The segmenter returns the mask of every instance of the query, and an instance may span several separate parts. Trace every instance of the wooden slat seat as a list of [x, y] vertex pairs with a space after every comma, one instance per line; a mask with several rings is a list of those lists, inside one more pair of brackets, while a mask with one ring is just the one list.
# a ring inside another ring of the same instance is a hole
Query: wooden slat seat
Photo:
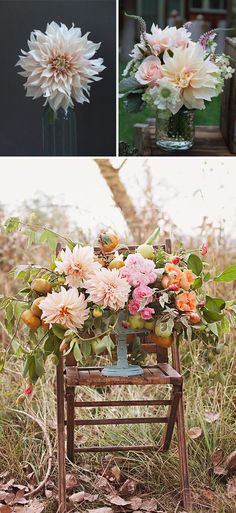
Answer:
[[66, 368], [66, 387], [85, 386], [95, 386], [118, 385], [131, 385], [166, 384], [182, 384], [182, 378], [180, 374], [167, 363], [162, 363], [155, 366], [147, 366], [143, 367], [144, 371], [144, 374], [140, 376], [116, 377], [110, 376], [103, 376], [102, 373], [103, 368], [101, 367], [87, 368], [85, 369], [74, 366]]

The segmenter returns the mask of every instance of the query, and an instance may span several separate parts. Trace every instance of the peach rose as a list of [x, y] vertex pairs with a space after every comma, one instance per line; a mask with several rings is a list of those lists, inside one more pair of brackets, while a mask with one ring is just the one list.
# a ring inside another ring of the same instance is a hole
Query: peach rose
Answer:
[[180, 294], [176, 297], [176, 305], [178, 310], [185, 312], [191, 312], [195, 310], [196, 309], [197, 301], [196, 295], [194, 291], [189, 292], [187, 291]]
[[182, 274], [182, 276], [179, 283], [180, 287], [186, 290], [189, 290], [195, 279], [195, 276], [191, 270], [184, 270]]
[[157, 80], [161, 78], [162, 76], [161, 66], [161, 62], [159, 58], [154, 56], [147, 56], [149, 57], [145, 58], [139, 67], [135, 75], [136, 80], [141, 84], [147, 85], [145, 84], [153, 85], [157, 83]]
[[162, 285], [165, 289], [166, 288], [170, 285], [174, 284], [178, 286], [182, 277], [182, 272], [179, 267], [172, 263], [167, 263], [165, 266], [165, 274], [162, 279]]

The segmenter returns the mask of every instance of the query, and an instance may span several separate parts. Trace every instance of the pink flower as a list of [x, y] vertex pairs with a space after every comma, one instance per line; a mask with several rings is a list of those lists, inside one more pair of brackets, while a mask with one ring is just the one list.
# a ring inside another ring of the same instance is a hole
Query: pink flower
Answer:
[[84, 294], [79, 294], [77, 288], [72, 288], [68, 290], [61, 286], [61, 292], [53, 292], [47, 295], [47, 297], [40, 302], [40, 307], [42, 310], [42, 314], [41, 318], [46, 320], [44, 321], [51, 326], [55, 323], [60, 324], [68, 328], [82, 328], [85, 321], [89, 317], [90, 311], [87, 305]]
[[207, 254], [208, 251], [208, 247], [206, 243], [203, 243], [201, 247], [201, 253], [203, 256]]
[[94, 302], [95, 304], [110, 308], [116, 311], [122, 309], [125, 305], [128, 300], [128, 296], [130, 291], [130, 286], [128, 282], [125, 278], [121, 276], [119, 271], [115, 269], [110, 270], [105, 268], [100, 268], [102, 269], [97, 270], [91, 278], [84, 285], [89, 295], [88, 300]]
[[170, 291], [178, 292], [179, 290], [179, 286], [174, 284], [173, 284], [169, 286], [168, 289]]
[[150, 320], [155, 313], [155, 310], [152, 308], [147, 307], [143, 309], [140, 313], [142, 319], [145, 320]]
[[155, 265], [154, 262], [145, 258], [139, 253], [129, 254], [125, 262], [125, 266], [121, 268], [119, 272], [122, 277], [126, 278], [130, 285], [137, 287], [141, 285], [147, 285], [156, 281]]
[[152, 86], [156, 84], [158, 80], [158, 79], [162, 78], [161, 66], [161, 62], [159, 58], [155, 56], [147, 56], [140, 65], [135, 75], [136, 80], [141, 84], [144, 85], [148, 85]]
[[31, 395], [33, 391], [33, 387], [34, 386], [30, 385], [24, 389], [23, 392], [25, 395]]
[[72, 287], [81, 287], [84, 281], [90, 278], [94, 271], [100, 267], [100, 265], [98, 262], [94, 262], [94, 252], [93, 248], [89, 246], [81, 247], [80, 248], [77, 244], [72, 251], [67, 247], [61, 251], [60, 256], [60, 260], [56, 260], [56, 271], [60, 274], [66, 274], [66, 281], [65, 283]]
[[149, 287], [145, 285], [141, 285], [137, 287], [134, 290], [132, 295], [134, 300], [135, 300], [138, 302], [140, 302], [144, 300], [145, 299], [147, 299], [146, 305], [152, 301], [153, 295], [153, 290]]
[[132, 299], [129, 304], [128, 307], [129, 313], [132, 315], [136, 315], [138, 312], [140, 308], [140, 306], [139, 302], [134, 299]]

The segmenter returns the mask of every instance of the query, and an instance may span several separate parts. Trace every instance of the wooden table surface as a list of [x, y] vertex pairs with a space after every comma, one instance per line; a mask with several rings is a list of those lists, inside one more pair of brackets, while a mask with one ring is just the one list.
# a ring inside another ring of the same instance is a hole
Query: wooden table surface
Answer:
[[155, 139], [155, 118], [150, 118], [143, 124], [138, 124], [134, 125], [134, 145], [138, 150], [138, 155], [151, 156], [219, 156], [234, 156], [229, 150], [225, 143], [221, 133], [219, 127], [215, 126], [196, 126], [195, 141], [194, 145], [191, 149], [184, 151], [165, 151], [157, 147]]

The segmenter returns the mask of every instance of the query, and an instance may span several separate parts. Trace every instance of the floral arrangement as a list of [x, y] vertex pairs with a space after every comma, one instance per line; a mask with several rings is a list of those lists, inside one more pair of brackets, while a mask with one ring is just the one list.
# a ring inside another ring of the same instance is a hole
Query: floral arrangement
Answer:
[[[111, 356], [114, 345], [112, 334], [116, 333], [120, 311], [124, 319], [121, 326], [137, 333], [145, 328], [152, 343], [168, 348], [173, 342], [173, 333], [176, 333], [178, 341], [182, 339], [202, 341], [206, 347], [217, 352], [220, 346], [219, 341], [222, 334], [229, 332], [232, 315], [236, 312], [235, 301], [226, 301], [221, 297], [213, 297], [207, 294], [208, 284], [214, 282], [228, 282], [236, 279], [236, 265], [231, 266], [217, 276], [213, 277], [207, 263], [203, 259], [207, 252], [207, 247], [204, 243], [201, 248], [194, 251], [188, 251], [181, 246], [178, 253], [169, 254], [160, 246], [153, 246], [160, 230], [155, 231], [149, 239], [132, 251], [124, 244], [120, 243], [118, 237], [110, 227], [99, 234], [95, 247], [78, 244], [67, 238], [60, 237], [66, 246], [55, 253], [59, 235], [48, 229], [22, 223], [18, 218], [10, 218], [5, 225], [8, 234], [23, 228], [32, 243], [48, 243], [52, 253], [52, 259], [50, 267], [28, 264], [19, 266], [13, 271], [16, 279], [24, 284], [15, 296], [1, 298], [0, 306], [4, 314], [4, 329], [10, 335], [11, 341], [8, 351], [12, 351], [24, 361], [23, 375], [28, 378], [30, 388], [43, 374], [46, 360], [50, 356], [52, 361], [57, 364], [59, 356], [73, 352], [74, 357], [81, 365], [93, 355], [101, 355], [106, 350]], [[7, 353], [3, 353], [1, 359], [3, 369]]]
[[81, 29], [73, 26], [69, 29], [63, 24], [59, 25], [53, 21], [47, 25], [45, 33], [35, 29], [31, 34], [28, 42], [29, 52], [22, 51], [17, 65], [24, 70], [18, 73], [27, 79], [24, 85], [26, 91], [26, 95], [35, 99], [41, 96], [45, 97], [45, 105], [48, 103], [54, 112], [61, 108], [67, 111], [68, 107], [74, 107], [74, 101], [80, 103], [89, 102], [90, 84], [95, 81], [102, 79], [97, 75], [105, 69], [102, 58], [92, 59], [95, 53], [99, 48], [101, 43], [96, 44], [88, 39], [88, 33], [82, 36]]
[[147, 105], [170, 114], [176, 114], [182, 107], [188, 109], [205, 109], [205, 103], [222, 92], [225, 79], [231, 78], [234, 71], [230, 64], [230, 58], [223, 54], [217, 56], [215, 39], [217, 31], [211, 31], [201, 36], [198, 42], [193, 42], [189, 30], [190, 22], [179, 28], [168, 26], [163, 30], [153, 23], [151, 33], [147, 33], [144, 20], [140, 17], [130, 16], [139, 20], [141, 29], [140, 42], [135, 45], [131, 53], [131, 59], [124, 71], [124, 78], [120, 84], [120, 90], [121, 96], [126, 98], [126, 108], [128, 112], [134, 112], [142, 109]]

